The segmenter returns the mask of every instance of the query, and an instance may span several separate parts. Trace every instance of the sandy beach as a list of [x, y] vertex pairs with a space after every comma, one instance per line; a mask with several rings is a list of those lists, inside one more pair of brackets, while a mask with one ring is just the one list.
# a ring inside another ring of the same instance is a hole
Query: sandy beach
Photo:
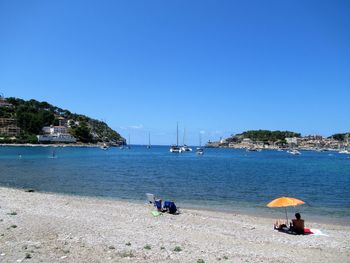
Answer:
[[151, 214], [153, 206], [112, 200], [23, 191], [16, 189], [0, 188], [0, 262], [350, 262], [350, 227], [306, 221], [306, 227], [320, 229], [325, 235], [296, 236], [278, 232], [273, 230], [273, 223], [272, 219], [230, 213], [185, 209], [181, 209], [181, 215], [164, 214], [155, 218]]

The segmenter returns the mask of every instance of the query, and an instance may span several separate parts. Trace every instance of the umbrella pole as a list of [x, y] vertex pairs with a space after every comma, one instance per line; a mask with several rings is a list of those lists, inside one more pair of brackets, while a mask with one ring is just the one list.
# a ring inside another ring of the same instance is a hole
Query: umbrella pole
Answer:
[[288, 221], [287, 210], [285, 206], [286, 219], [286, 224], [288, 227]]

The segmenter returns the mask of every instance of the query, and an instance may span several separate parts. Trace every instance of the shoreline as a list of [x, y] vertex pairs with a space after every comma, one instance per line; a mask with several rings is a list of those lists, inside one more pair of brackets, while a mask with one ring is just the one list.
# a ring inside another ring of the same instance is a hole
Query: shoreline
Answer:
[[[268, 211], [257, 208], [239, 207], [231, 207], [233, 208], [225, 207], [215, 208], [211, 206], [202, 206], [189, 203], [183, 203], [180, 201], [175, 201], [176, 204], [180, 209], [184, 209], [193, 211], [197, 211], [215, 213], [223, 213], [229, 215], [238, 215], [262, 218], [268, 220], [272, 220], [271, 222], [277, 218], [285, 218], [284, 213], [284, 209], [280, 208], [272, 208], [269, 213]], [[63, 196], [75, 198], [81, 198], [90, 200], [111, 201], [119, 202], [126, 204], [144, 205], [146, 203], [146, 199], [143, 200], [139, 199], [129, 199], [106, 196], [78, 195], [80, 194], [57, 192], [41, 191], [34, 188], [25, 188], [5, 186], [0, 185], [0, 188], [11, 189], [25, 192], [32, 189], [35, 193], [52, 195]], [[306, 219], [310, 223], [331, 225], [346, 226], [348, 225], [348, 217], [340, 218], [342, 217], [337, 218], [337, 217], [330, 218], [326, 216], [318, 215], [311, 215], [303, 211], [301, 213]], [[288, 217], [290, 221], [293, 217], [295, 212], [288, 211]]]
[[[101, 146], [101, 144], [85, 144], [81, 143], [77, 144], [64, 144], [60, 143], [56, 144], [40, 144], [22, 143], [24, 144], [16, 143], [0, 143], [0, 147], [78, 147], [87, 148], [92, 147], [92, 148]], [[250, 148], [248, 147], [239, 147], [219, 146], [215, 147], [211, 146], [207, 147], [203, 148], [210, 149], [227, 149], [242, 150], [246, 150]], [[284, 150], [284, 151], [289, 149], [287, 148], [260, 148], [258, 149], [269, 151]], [[298, 150], [305, 151], [316, 151], [319, 149], [311, 147], [309, 148], [302, 147]], [[338, 152], [338, 149], [327, 149], [328, 152]], [[109, 147], [119, 147], [123, 145], [121, 145], [112, 145]], [[166, 147], [170, 145], [153, 145], [156, 146], [162, 146]], [[147, 144], [143, 145], [139, 144], [141, 145], [133, 145], [136, 146], [147, 146]], [[189, 146], [192, 147], [198, 147], [196, 146]]]
[[[150, 215], [153, 209], [151, 205], [95, 198], [37, 192], [26, 192], [22, 190], [0, 187], [0, 262], [21, 262], [29, 258], [34, 262], [197, 262], [200, 258], [207, 262], [287, 262], [344, 262], [350, 257], [350, 227], [307, 222], [305, 227], [321, 229], [328, 236], [295, 236], [273, 230], [273, 220], [254, 216], [188, 209], [181, 209], [180, 215], [163, 214], [157, 217]], [[281, 249], [287, 245], [289, 249]]]
[[84, 148], [85, 147], [87, 148], [92, 147], [90, 148], [100, 147], [100, 145], [96, 144], [33, 144], [27, 143], [25, 144], [0, 144], [0, 147], [80, 147]]

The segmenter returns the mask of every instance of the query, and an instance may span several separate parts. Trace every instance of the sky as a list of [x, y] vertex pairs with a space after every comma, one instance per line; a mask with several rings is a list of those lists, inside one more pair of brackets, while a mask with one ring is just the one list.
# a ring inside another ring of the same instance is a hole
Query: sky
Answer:
[[0, 0], [0, 92], [6, 97], [15, 97], [45, 101], [65, 109], [104, 121], [126, 138], [130, 135], [131, 144], [147, 144], [150, 132], [152, 144], [176, 144], [176, 125], [178, 121], [181, 144], [185, 130], [185, 144], [198, 145], [200, 133], [203, 141], [214, 140], [251, 129], [289, 130], [306, 134], [320, 134], [325, 136], [350, 130], [350, 1], [296, 0], [240, 1], [229, 0], [215, 1], [168, 1], [130, 0], [126, 1], [88, 0], [32, 1]]

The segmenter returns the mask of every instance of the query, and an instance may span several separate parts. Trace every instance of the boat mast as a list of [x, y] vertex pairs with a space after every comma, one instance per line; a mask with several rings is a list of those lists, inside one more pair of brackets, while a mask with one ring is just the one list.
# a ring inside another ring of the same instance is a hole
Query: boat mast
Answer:
[[177, 124], [177, 141], [176, 146], [178, 146], [178, 121]]
[[150, 136], [150, 131], [149, 134], [149, 149], [151, 147]]
[[184, 128], [183, 142], [183, 145], [185, 145], [185, 140], [186, 132], [186, 128]]

